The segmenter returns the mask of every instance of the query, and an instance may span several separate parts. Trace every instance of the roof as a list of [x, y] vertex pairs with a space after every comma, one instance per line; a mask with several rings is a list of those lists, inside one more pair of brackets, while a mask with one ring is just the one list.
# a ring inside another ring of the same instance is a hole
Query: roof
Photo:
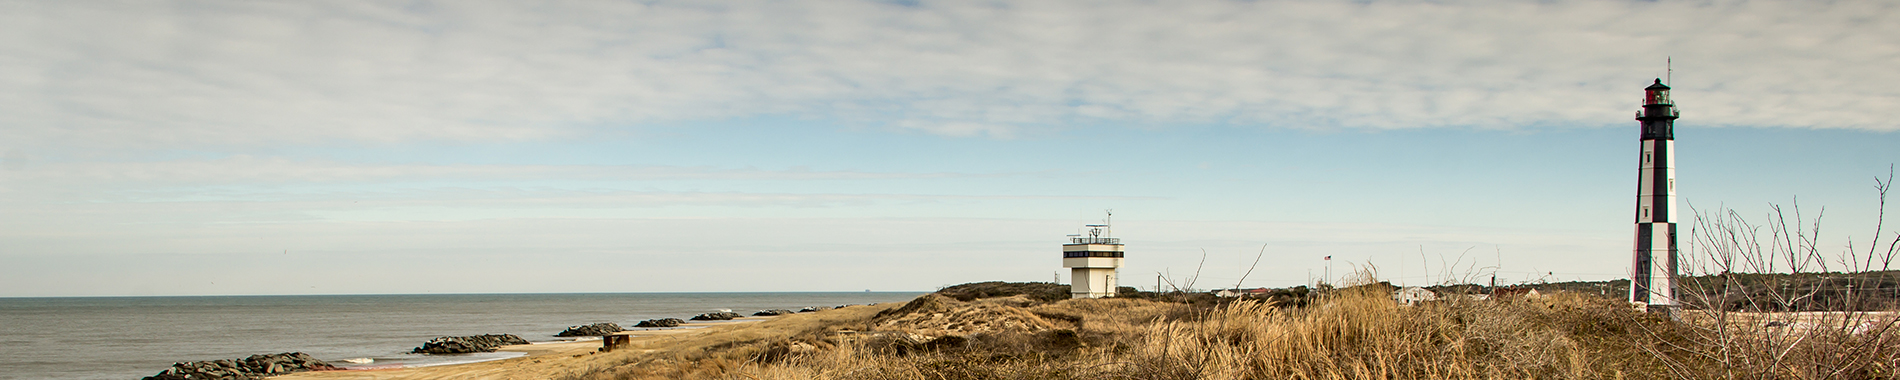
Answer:
[[1662, 83], [1660, 78], [1657, 78], [1654, 83], [1646, 88], [1646, 90], [1666, 90], [1670, 89], [1670, 87]]

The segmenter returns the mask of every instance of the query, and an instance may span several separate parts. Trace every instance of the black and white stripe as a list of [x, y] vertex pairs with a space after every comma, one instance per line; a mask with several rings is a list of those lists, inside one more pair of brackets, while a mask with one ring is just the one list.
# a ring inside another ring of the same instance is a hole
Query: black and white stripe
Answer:
[[1675, 283], [1678, 257], [1674, 178], [1673, 121], [1679, 116], [1667, 94], [1668, 88], [1659, 82], [1647, 88], [1646, 101], [1637, 118], [1641, 124], [1641, 149], [1636, 216], [1636, 231], [1629, 301], [1647, 307], [1673, 308], [1676, 304]]

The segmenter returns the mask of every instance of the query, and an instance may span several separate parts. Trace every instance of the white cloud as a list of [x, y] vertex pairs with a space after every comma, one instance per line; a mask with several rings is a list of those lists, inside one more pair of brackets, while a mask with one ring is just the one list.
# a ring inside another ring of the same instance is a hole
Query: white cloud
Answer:
[[1107, 123], [1229, 123], [1301, 128], [1515, 127], [1540, 124], [1608, 124], [1620, 122], [1636, 107], [1637, 91], [1673, 55], [1686, 119], [1704, 125], [1900, 130], [1885, 111], [1899, 104], [1900, 27], [1893, 2], [1371, 2], [926, 2], [914, 7], [872, 2], [572, 2], [545, 4], [498, 2], [173, 2], [12, 2], [0, 16], [0, 138], [96, 146], [202, 146], [278, 142], [544, 139], [648, 123], [775, 115], [835, 119], [949, 135], [1007, 137], [1026, 131]]
[[741, 169], [706, 167], [620, 165], [563, 165], [465, 164], [443, 165], [421, 164], [368, 164], [239, 155], [216, 159], [188, 159], [148, 162], [59, 162], [29, 165], [21, 153], [19, 159], [7, 159], [9, 171], [0, 171], [0, 178], [18, 184], [43, 184], [51, 186], [93, 185], [194, 186], [241, 184], [298, 184], [408, 182], [435, 180], [481, 180], [504, 181], [567, 180], [873, 180], [1015, 176], [1021, 173], [983, 174], [941, 173], [890, 173], [847, 171], [815, 171], [798, 168], [787, 170]]

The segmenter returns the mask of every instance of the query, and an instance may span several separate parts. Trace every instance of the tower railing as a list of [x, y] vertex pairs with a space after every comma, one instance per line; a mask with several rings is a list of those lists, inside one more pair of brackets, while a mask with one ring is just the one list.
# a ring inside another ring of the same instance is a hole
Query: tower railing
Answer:
[[1120, 244], [1120, 238], [1096, 237], [1070, 237], [1071, 244]]

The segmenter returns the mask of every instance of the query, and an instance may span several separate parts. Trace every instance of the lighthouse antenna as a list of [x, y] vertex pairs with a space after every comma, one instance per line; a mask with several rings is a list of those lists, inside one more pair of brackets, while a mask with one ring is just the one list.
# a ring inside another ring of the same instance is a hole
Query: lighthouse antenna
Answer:
[[1108, 236], [1113, 237], [1112, 230], [1112, 209], [1104, 210], [1107, 215], [1104, 223], [1108, 230]]
[[1672, 85], [1673, 63], [1672, 57], [1666, 57], [1666, 66], [1665, 85]]

